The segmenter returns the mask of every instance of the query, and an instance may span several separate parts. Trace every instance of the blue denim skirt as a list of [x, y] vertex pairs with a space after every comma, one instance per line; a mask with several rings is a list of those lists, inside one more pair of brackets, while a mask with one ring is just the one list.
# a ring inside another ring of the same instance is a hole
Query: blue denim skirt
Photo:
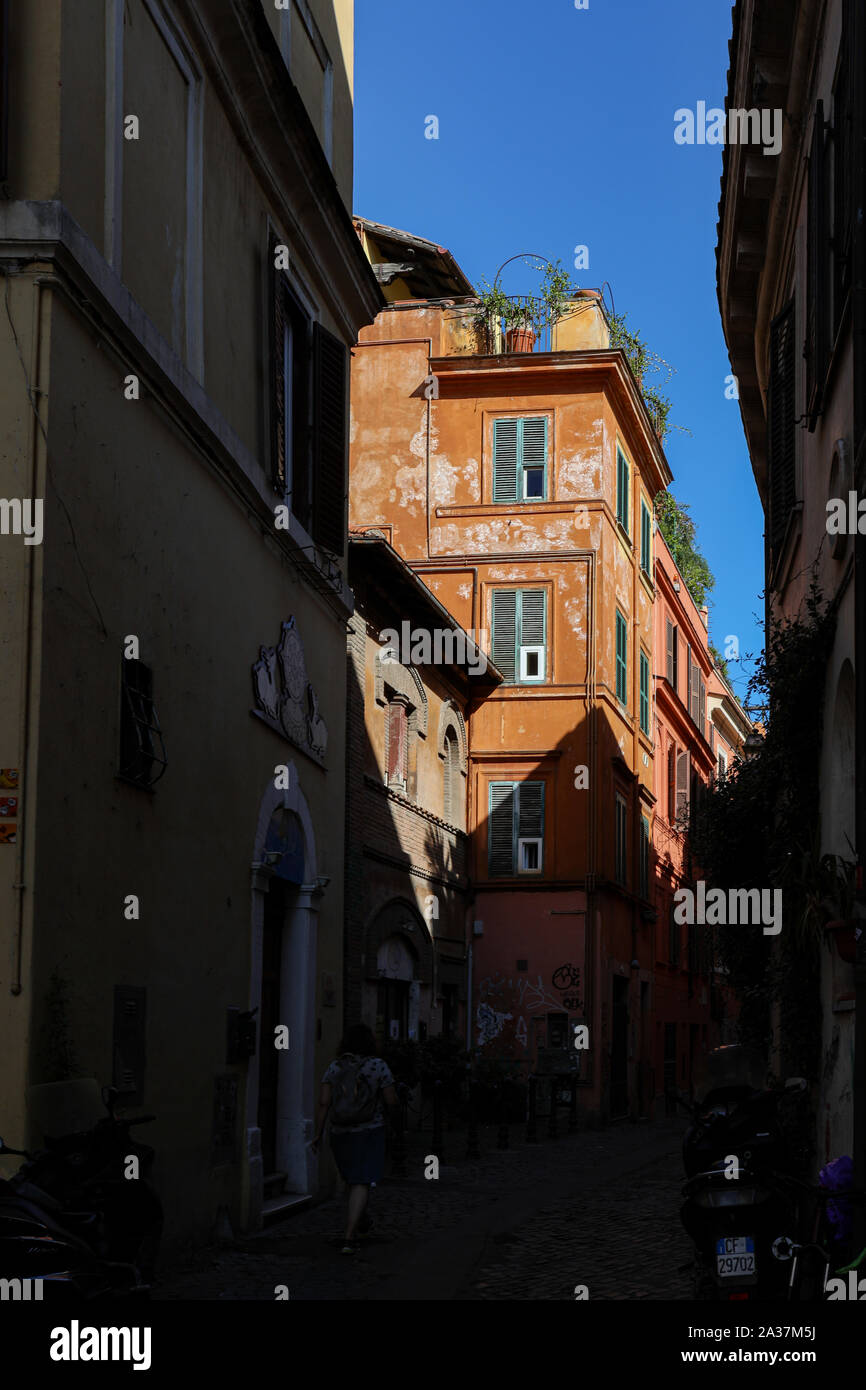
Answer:
[[385, 1126], [381, 1124], [369, 1129], [330, 1135], [330, 1143], [337, 1166], [344, 1181], [353, 1185], [365, 1185], [381, 1181], [384, 1169], [385, 1147]]

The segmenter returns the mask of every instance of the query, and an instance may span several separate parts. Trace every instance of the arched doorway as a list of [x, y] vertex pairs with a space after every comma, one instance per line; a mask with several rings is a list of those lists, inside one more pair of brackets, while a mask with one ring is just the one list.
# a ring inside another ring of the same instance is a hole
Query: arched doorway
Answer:
[[[293, 765], [289, 765], [289, 788], [278, 790], [270, 783], [261, 803], [252, 870], [252, 944], [250, 1007], [257, 1010], [257, 1049], [249, 1067], [246, 1111], [248, 1175], [245, 1227], [256, 1230], [262, 1223], [263, 1214], [280, 1210], [311, 1191], [315, 1180], [315, 1162], [308, 1147], [314, 1131], [314, 1011], [316, 968], [316, 925], [320, 892], [316, 885], [315, 845], [309, 812]], [[287, 1046], [276, 1046], [280, 1026], [288, 1031]]]
[[414, 905], [404, 899], [397, 899], [380, 908], [369, 922], [365, 935], [365, 982], [362, 1008], [364, 1021], [372, 1028], [379, 1042], [391, 1041], [424, 1040], [429, 1029], [433, 979], [433, 947], [427, 926]]

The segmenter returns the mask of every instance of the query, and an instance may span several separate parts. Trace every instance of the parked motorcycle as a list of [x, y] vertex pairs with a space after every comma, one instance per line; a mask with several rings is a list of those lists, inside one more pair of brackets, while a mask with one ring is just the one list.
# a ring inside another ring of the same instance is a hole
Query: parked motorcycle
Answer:
[[789, 1100], [806, 1089], [806, 1081], [794, 1077], [784, 1088], [772, 1089], [763, 1086], [764, 1063], [756, 1053], [739, 1046], [718, 1048], [705, 1059], [703, 1083], [697, 1078], [701, 1099], [689, 1109], [694, 1119], [684, 1139], [683, 1158], [688, 1180], [683, 1188], [682, 1222], [695, 1245], [695, 1296], [731, 1300], [783, 1300], [792, 1296], [787, 1251], [806, 1221], [811, 1191], [792, 1175], [789, 1145], [784, 1133], [783, 1112]]
[[102, 1092], [108, 1115], [89, 1130], [46, 1140], [46, 1147], [35, 1155], [0, 1144], [0, 1154], [21, 1156], [26, 1160], [10, 1180], [0, 1180], [0, 1279], [42, 1280], [37, 1298], [145, 1297], [152, 1281], [163, 1221], [162, 1206], [149, 1181], [155, 1150], [131, 1137], [131, 1128], [155, 1119], [150, 1114], [128, 1119], [114, 1115], [117, 1092], [107, 1087]]

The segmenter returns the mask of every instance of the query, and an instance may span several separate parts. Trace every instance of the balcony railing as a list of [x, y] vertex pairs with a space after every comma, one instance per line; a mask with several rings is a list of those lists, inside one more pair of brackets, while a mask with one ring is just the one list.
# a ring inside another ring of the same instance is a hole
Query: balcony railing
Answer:
[[517, 353], [541, 353], [578, 350], [582, 348], [607, 346], [609, 341], [607, 325], [598, 292], [589, 292], [570, 302], [558, 318], [552, 318], [541, 313], [529, 314], [524, 322], [519, 310], [533, 304], [532, 296], [513, 295], [509, 297], [516, 310], [514, 316], [497, 315], [486, 320], [478, 317], [477, 303], [467, 302], [458, 309], [459, 330], [455, 337], [452, 351], [495, 355]]

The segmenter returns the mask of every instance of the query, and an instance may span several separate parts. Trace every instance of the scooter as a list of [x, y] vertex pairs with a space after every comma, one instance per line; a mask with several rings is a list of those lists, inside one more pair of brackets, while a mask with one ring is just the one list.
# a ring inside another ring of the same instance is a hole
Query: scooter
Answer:
[[102, 1094], [109, 1115], [89, 1130], [46, 1141], [46, 1148], [35, 1155], [0, 1144], [0, 1154], [22, 1156], [25, 1161], [11, 1180], [0, 1180], [0, 1277], [17, 1297], [89, 1299], [99, 1297], [145, 1297], [150, 1289], [163, 1223], [162, 1205], [148, 1178], [154, 1160], [153, 1148], [136, 1142], [130, 1135], [131, 1128], [156, 1118], [148, 1115], [127, 1119], [114, 1115], [117, 1092], [107, 1087]]
[[783, 1300], [790, 1297], [788, 1274], [780, 1240], [803, 1227], [804, 1197], [801, 1185], [789, 1181], [785, 1169], [791, 1166], [779, 1114], [787, 1099], [806, 1090], [806, 1082], [799, 1077], [789, 1081], [784, 1089], [769, 1089], [759, 1084], [764, 1070], [756, 1055], [738, 1047], [718, 1049], [707, 1058], [708, 1086], [700, 1103], [687, 1107], [694, 1118], [684, 1140], [683, 1157], [687, 1176], [681, 1219], [695, 1246], [695, 1296], [727, 1300]]

